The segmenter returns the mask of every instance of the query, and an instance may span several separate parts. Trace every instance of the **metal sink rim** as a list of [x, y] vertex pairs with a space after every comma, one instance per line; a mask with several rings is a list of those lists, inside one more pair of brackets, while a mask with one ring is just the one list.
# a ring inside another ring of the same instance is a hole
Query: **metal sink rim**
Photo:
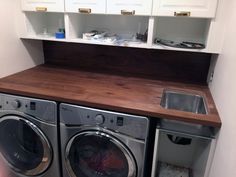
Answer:
[[[170, 110], [174, 110], [184, 112], [192, 113], [196, 115], [208, 115], [209, 111], [208, 113], [208, 107], [206, 103], [205, 97], [199, 94], [191, 93], [187, 91], [186, 92], [182, 90], [180, 91], [165, 89], [164, 88], [162, 95], [160, 105], [165, 109]], [[203, 106], [205, 113], [199, 113], [191, 111], [187, 111], [178, 109], [171, 108], [167, 108], [165, 105], [169, 104], [167, 103], [165, 98], [168, 93], [187, 96], [199, 97], [197, 98], [202, 99], [203, 105]]]

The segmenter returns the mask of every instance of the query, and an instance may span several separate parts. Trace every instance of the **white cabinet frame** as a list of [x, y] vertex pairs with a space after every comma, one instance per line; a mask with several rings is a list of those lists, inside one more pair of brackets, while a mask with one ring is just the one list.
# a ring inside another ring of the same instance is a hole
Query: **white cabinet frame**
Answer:
[[105, 14], [106, 12], [106, 0], [65, 0], [65, 11], [68, 12], [77, 13], [77, 12], [81, 13], [85, 13], [90, 14], [88, 13], [99, 14]]
[[152, 15], [157, 16], [186, 16], [190, 17], [209, 18], [214, 18], [215, 16], [217, 5], [218, 0], [170, 0], [153, 0], [153, 10]]
[[151, 15], [152, 7], [152, 0], [107, 0], [107, 14], [120, 14], [137, 15], [146, 15], [150, 16]]
[[[147, 27], [148, 31], [148, 38], [146, 43], [138, 44], [133, 44], [123, 45], [126, 47], [130, 47], [154, 49], [184, 51], [197, 52], [216, 53], [220, 53], [222, 46], [224, 25], [225, 19], [222, 17], [224, 13], [224, 9], [218, 6], [216, 18], [211, 19], [209, 18], [203, 18], [202, 17], [203, 21], [208, 19], [209, 23], [205, 27], [200, 23], [201, 27], [199, 28], [204, 28], [206, 31], [205, 36], [203, 35], [198, 38], [206, 44], [206, 48], [202, 49], [189, 49], [169, 47], [161, 45], [154, 44], [154, 39], [157, 37], [163, 37], [160, 32], [160, 25], [163, 25], [163, 23], [159, 23], [159, 18], [165, 18], [169, 21], [169, 18], [173, 18], [176, 22], [178, 27], [180, 21], [184, 21], [180, 19], [183, 18], [190, 21], [198, 18], [180, 17], [165, 17], [145, 15], [137, 15], [139, 14], [131, 15], [114, 15], [107, 15], [110, 16], [119, 16], [125, 18], [138, 18], [142, 19], [144, 16], [148, 19], [148, 23]], [[79, 8], [86, 8], [90, 6], [79, 6], [74, 9], [66, 9], [70, 12], [59, 12], [60, 16], [64, 17], [64, 25], [66, 33], [66, 39], [57, 39], [53, 36], [49, 37], [45, 37], [39, 36], [35, 33], [39, 33], [41, 27], [42, 29], [42, 24], [37, 25], [38, 19], [40, 24], [41, 18], [37, 18], [37, 14], [32, 16], [36, 16], [31, 18], [27, 13], [31, 13], [40, 14], [35, 12], [27, 12], [25, 8], [23, 9], [22, 13], [18, 13], [21, 15], [20, 20], [18, 23], [18, 33], [20, 38], [27, 39], [47, 40], [56, 41], [70, 42], [85, 43], [94, 44], [109, 45], [113, 46], [118, 44], [102, 43], [92, 41], [88, 41], [82, 40], [79, 37], [75, 38], [79, 33], [80, 34], [89, 31], [81, 31], [81, 27], [80, 18], [76, 19], [76, 17], [71, 21], [71, 15], [75, 14], [79, 16], [87, 15], [91, 15], [104, 16], [104, 8], [101, 12], [95, 11], [91, 6], [91, 12], [96, 14], [79, 14]], [[58, 23], [59, 19], [55, 17], [54, 21], [52, 18], [52, 23], [47, 23], [54, 25], [51, 29], [58, 29], [59, 27]], [[40, 12], [46, 14], [55, 13], [54, 11], [50, 12], [48, 7], [47, 12]], [[95, 0], [95, 5], [97, 1], [103, 4], [105, 0]], [[133, 10], [127, 8], [122, 10], [131, 11]], [[69, 0], [72, 2], [76, 2], [78, 0]], [[193, 39], [197, 39], [197, 36], [193, 36]], [[85, 3], [91, 1], [91, 0], [87, 1], [83, 0]], [[117, 13], [122, 13], [118, 9]], [[164, 24], [163, 29], [167, 28]], [[123, 0], [118, 0], [114, 2], [122, 1]], [[32, 11], [35, 11], [33, 6]], [[136, 24], [138, 29], [139, 24]], [[54, 15], [48, 15], [52, 17]], [[87, 25], [85, 22], [83, 25]], [[177, 38], [177, 32], [175, 36]], [[191, 30], [195, 28], [190, 28]], [[193, 35], [195, 35], [193, 30]], [[194, 24], [198, 25], [198, 23]], [[224, 1], [220, 0], [218, 1]], [[106, 11], [107, 14], [107, 8]]]
[[64, 0], [21, 0], [22, 8], [23, 11], [31, 11], [48, 12], [64, 12]]
[[[195, 176], [200, 177], [208, 177], [209, 175], [210, 170], [214, 155], [216, 146], [216, 140], [214, 139], [208, 140], [209, 142], [209, 143], [207, 147], [204, 147], [207, 149], [201, 149], [200, 147], [200, 152], [202, 153], [198, 153], [197, 159], [195, 160], [193, 165], [192, 168], [194, 168], [195, 172], [193, 172]], [[156, 130], [155, 137], [154, 150], [152, 166], [152, 170], [151, 177], [155, 177], [157, 176], [157, 172], [158, 158], [159, 160], [158, 154], [160, 143], [160, 137], [162, 130], [158, 128]], [[193, 135], [191, 135], [186, 135], [190, 137]], [[170, 147], [166, 147], [167, 149]], [[195, 151], [197, 150], [195, 149], [194, 149]], [[166, 131], [165, 129], [164, 132]], [[194, 137], [195, 135], [192, 136]], [[196, 136], [198, 138], [200, 137], [198, 137]], [[184, 148], [183, 149], [184, 151]]]

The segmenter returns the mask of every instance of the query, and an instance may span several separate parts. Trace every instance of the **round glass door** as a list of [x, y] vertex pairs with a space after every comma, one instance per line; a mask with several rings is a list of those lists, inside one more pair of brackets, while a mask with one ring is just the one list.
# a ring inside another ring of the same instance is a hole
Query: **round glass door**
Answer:
[[70, 140], [67, 146], [66, 151], [66, 161], [67, 169], [71, 177], [136, 177], [136, 165], [134, 159], [132, 155], [129, 151], [123, 144], [113, 137], [107, 134], [100, 132], [89, 131], [78, 134]]
[[51, 149], [49, 143], [43, 133], [32, 123], [27, 120], [20, 117], [14, 116], [5, 116], [0, 118], [0, 147], [1, 153], [5, 160], [12, 169], [22, 174], [31, 176], [41, 174], [47, 169], [50, 164], [52, 158], [52, 154]]

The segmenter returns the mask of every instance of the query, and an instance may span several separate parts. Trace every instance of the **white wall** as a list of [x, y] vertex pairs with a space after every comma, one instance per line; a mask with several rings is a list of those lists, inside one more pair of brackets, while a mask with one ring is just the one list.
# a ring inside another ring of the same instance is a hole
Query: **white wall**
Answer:
[[43, 63], [43, 59], [42, 44], [40, 41], [22, 41], [17, 37], [17, 33], [16, 31], [17, 27], [16, 23], [19, 19], [18, 18], [20, 14], [20, 0], [0, 0], [0, 15], [1, 19], [0, 26], [0, 78], [20, 71], [27, 69], [39, 64]]
[[226, 30], [224, 43], [222, 52], [219, 56], [216, 64], [214, 77], [213, 81], [210, 85], [210, 88], [219, 112], [222, 122], [222, 126], [219, 137], [216, 150], [212, 168], [211, 170], [210, 177], [236, 177], [236, 9], [236, 0], [226, 0], [229, 6], [229, 9], [225, 9], [227, 20]]

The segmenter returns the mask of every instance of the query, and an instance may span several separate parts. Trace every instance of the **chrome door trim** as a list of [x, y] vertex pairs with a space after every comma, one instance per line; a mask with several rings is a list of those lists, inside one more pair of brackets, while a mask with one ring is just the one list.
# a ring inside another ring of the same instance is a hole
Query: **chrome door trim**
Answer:
[[136, 177], [137, 173], [136, 163], [134, 158], [130, 151], [129, 150], [124, 144], [114, 137], [104, 132], [100, 131], [86, 130], [88, 131], [81, 132], [73, 136], [69, 141], [66, 146], [65, 152], [65, 156], [66, 168], [68, 172], [71, 177], [77, 177], [73, 171], [73, 170], [70, 164], [69, 158], [69, 154], [73, 141], [74, 143], [75, 138], [83, 136], [91, 135], [94, 136], [100, 136], [104, 137], [108, 139], [113, 143], [122, 151], [125, 156], [128, 163], [129, 170], [128, 175], [127, 177]]
[[48, 140], [42, 131], [34, 124], [28, 120], [16, 115], [10, 115], [12, 116], [6, 115], [2, 117], [0, 117], [0, 124], [4, 121], [8, 120], [12, 120], [21, 121], [27, 124], [39, 137], [43, 146], [44, 152], [43, 156], [42, 161], [35, 169], [29, 170], [23, 171], [25, 170], [18, 169], [18, 168], [14, 166], [5, 159], [3, 154], [0, 151], [0, 153], [4, 160], [10, 168], [19, 173], [24, 175], [31, 176], [35, 176], [41, 174], [47, 170], [47, 169], [50, 165], [52, 161], [52, 149], [50, 144]]
[[[70, 128], [75, 129], [77, 129], [79, 132], [91, 130], [89, 131], [98, 131], [106, 133], [111, 135], [112, 136], [116, 137], [117, 139], [121, 138], [130, 139], [132, 141], [138, 142], [142, 144], [145, 144], [146, 139], [139, 139], [134, 137], [127, 134], [122, 133], [116, 130], [114, 130], [102, 127], [98, 125], [97, 126], [87, 125], [78, 125], [74, 126], [70, 126]], [[62, 123], [60, 124], [68, 128], [65, 124]]]

